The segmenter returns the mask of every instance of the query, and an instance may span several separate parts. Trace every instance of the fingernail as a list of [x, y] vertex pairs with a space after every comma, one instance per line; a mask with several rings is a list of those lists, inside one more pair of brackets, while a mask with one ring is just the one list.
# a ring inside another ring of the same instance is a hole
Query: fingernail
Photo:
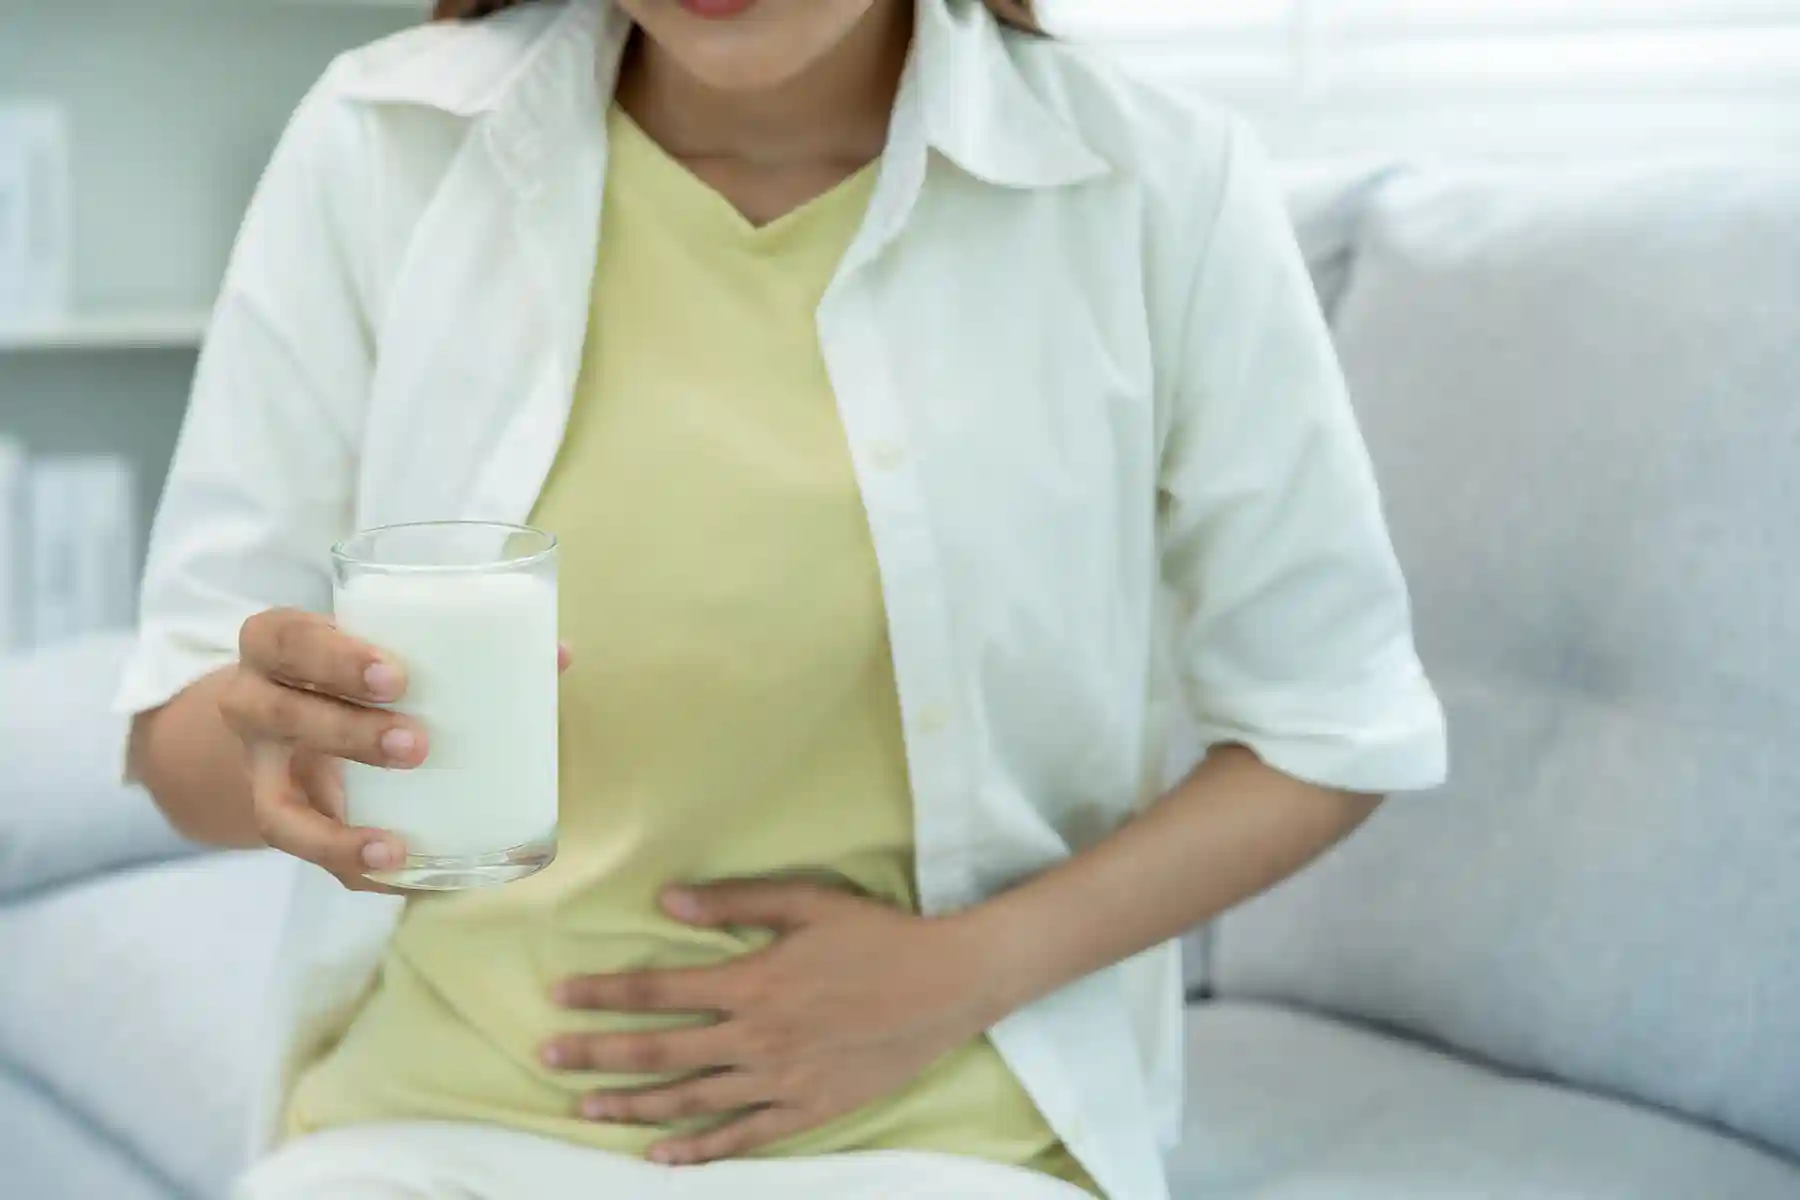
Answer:
[[401, 763], [409, 762], [416, 749], [418, 739], [410, 730], [397, 728], [385, 733], [381, 740], [381, 748], [390, 761]]
[[566, 1056], [563, 1050], [560, 1046], [552, 1044], [544, 1047], [541, 1052], [541, 1058], [545, 1065], [552, 1068], [560, 1068], [565, 1064]]
[[362, 855], [365, 865], [372, 870], [390, 870], [400, 867], [402, 856], [396, 848], [384, 842], [373, 842], [364, 848]]
[[649, 1156], [651, 1161], [657, 1165], [668, 1166], [674, 1165], [678, 1159], [674, 1150], [664, 1147], [656, 1147], [651, 1150]]
[[664, 902], [666, 910], [677, 919], [685, 921], [697, 921], [703, 916], [700, 901], [693, 893], [680, 890], [672, 890], [665, 893]]
[[364, 674], [364, 681], [370, 698], [379, 703], [389, 702], [399, 698], [402, 683], [400, 672], [391, 666], [379, 662], [368, 667]]
[[585, 1119], [597, 1121], [605, 1120], [608, 1115], [608, 1106], [605, 1100], [591, 1096], [583, 1099], [580, 1106], [582, 1115]]

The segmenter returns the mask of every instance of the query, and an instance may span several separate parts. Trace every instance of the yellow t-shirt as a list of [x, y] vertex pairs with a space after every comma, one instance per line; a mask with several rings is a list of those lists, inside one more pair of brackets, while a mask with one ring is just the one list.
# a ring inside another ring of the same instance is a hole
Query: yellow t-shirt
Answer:
[[[412, 900], [390, 948], [377, 986], [341, 1042], [301, 1078], [289, 1106], [292, 1133], [384, 1120], [431, 1119], [492, 1123], [638, 1157], [669, 1131], [583, 1122], [575, 1115], [579, 1096], [595, 1088], [646, 1081], [549, 1072], [537, 1055], [552, 1034], [654, 1027], [659, 1018], [567, 1013], [549, 1003], [552, 984], [571, 975], [712, 964], [762, 944], [761, 937], [687, 928], [661, 915], [656, 897], [667, 884], [817, 871], [895, 905], [915, 908], [912, 805], [878, 566], [813, 316], [867, 206], [875, 173], [869, 169], [780, 221], [757, 229], [615, 110], [607, 204], [583, 373], [566, 440], [533, 519], [561, 537], [561, 630], [578, 655], [562, 689], [562, 805], [559, 859], [543, 874], [503, 889]], [[775, 1157], [879, 1149], [931, 1150], [1026, 1166], [1087, 1183], [996, 1050], [983, 1038], [947, 1057], [901, 1094], [765, 1152]]]

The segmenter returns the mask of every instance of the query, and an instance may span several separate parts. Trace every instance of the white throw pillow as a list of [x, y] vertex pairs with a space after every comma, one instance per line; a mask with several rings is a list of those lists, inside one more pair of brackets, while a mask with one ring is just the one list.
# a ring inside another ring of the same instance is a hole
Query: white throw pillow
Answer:
[[1363, 221], [1381, 187], [1404, 171], [1401, 165], [1376, 161], [1320, 161], [1283, 164], [1280, 176], [1290, 214], [1321, 305], [1328, 319], [1333, 320], [1354, 268], [1358, 235]]

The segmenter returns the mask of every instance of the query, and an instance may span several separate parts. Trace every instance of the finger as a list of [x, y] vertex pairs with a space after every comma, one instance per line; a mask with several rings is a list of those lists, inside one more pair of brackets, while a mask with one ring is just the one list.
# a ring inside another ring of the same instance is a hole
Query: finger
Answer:
[[649, 1158], [660, 1165], [684, 1166], [739, 1158], [799, 1132], [806, 1126], [806, 1117], [796, 1108], [770, 1107], [754, 1111], [709, 1132], [694, 1136], [671, 1140], [652, 1147]]
[[366, 708], [327, 696], [288, 687], [246, 669], [236, 672], [220, 700], [220, 709], [229, 725], [249, 744], [271, 740], [335, 758], [348, 759], [379, 767], [406, 769], [422, 764], [427, 750], [425, 733], [407, 718], [382, 710]]
[[558, 650], [558, 668], [559, 674], [566, 672], [572, 664], [572, 652], [566, 644], [559, 643]]
[[346, 819], [346, 795], [341, 760], [309, 752], [293, 756], [291, 771], [295, 782], [305, 794], [312, 808], [341, 823]]
[[554, 1039], [545, 1046], [541, 1056], [547, 1065], [556, 1070], [598, 1072], [635, 1075], [665, 1075], [717, 1070], [741, 1065], [744, 1055], [737, 1030], [728, 1024], [667, 1031], [606, 1035], [571, 1035]]
[[709, 927], [734, 926], [764, 928], [783, 934], [815, 922], [828, 905], [845, 900], [844, 894], [813, 883], [763, 881], [739, 881], [669, 889], [662, 897], [663, 908], [674, 918], [690, 925]]
[[737, 1114], [764, 1104], [767, 1100], [765, 1084], [755, 1077], [737, 1071], [727, 1071], [702, 1076], [664, 1087], [594, 1093], [582, 1098], [580, 1113], [586, 1120], [625, 1125], [661, 1125], [689, 1119]]
[[730, 998], [737, 993], [733, 986], [742, 970], [729, 963], [723, 966], [576, 977], [559, 983], [552, 996], [560, 1006], [571, 1009], [623, 1013], [703, 1014], [730, 1012]]
[[254, 810], [259, 831], [268, 846], [321, 867], [355, 890], [385, 890], [365, 878], [366, 871], [396, 869], [405, 863], [405, 847], [395, 838], [379, 831], [348, 828], [312, 806], [295, 781], [290, 765], [290, 753], [282, 747], [261, 747], [251, 755], [250, 769]]
[[339, 631], [326, 617], [287, 608], [260, 613], [244, 623], [240, 632], [240, 659], [254, 671], [292, 685], [364, 704], [389, 704], [403, 696], [407, 680], [402, 666], [386, 654]]

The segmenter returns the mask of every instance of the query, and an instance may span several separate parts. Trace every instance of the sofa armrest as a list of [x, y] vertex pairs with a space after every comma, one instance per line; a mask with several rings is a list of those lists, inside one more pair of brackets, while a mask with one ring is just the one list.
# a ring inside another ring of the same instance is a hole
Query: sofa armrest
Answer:
[[170, 828], [144, 789], [123, 784], [116, 774], [117, 748], [125, 738], [126, 719], [110, 712], [110, 698], [132, 637], [122, 632], [84, 637], [0, 661], [0, 901], [128, 866], [185, 856], [195, 849]]

